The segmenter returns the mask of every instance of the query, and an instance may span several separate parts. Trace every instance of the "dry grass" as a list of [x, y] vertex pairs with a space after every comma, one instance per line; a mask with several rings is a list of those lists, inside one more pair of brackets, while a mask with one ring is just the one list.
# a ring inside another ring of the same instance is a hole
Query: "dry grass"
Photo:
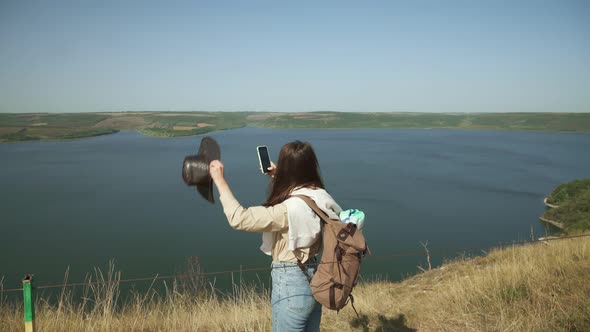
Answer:
[[0, 135], [15, 133], [24, 128], [18, 127], [0, 127]]
[[95, 127], [108, 128], [120, 128], [126, 130], [133, 130], [137, 129], [142, 128], [150, 124], [147, 120], [140, 116], [117, 115], [117, 116], [110, 117], [99, 122], [94, 125]]
[[[374, 331], [383, 326], [385, 330], [412, 328], [422, 331], [590, 331], [590, 286], [588, 276], [590, 272], [590, 238], [568, 239], [493, 251], [485, 257], [449, 263], [440, 268], [418, 275], [400, 283], [374, 283], [356, 290], [357, 306], [364, 316], [356, 322]], [[335, 314], [324, 315], [324, 321], [331, 320], [335, 330], [350, 329], [348, 322], [339, 321]], [[354, 317], [347, 310], [346, 318], [351, 321]]]
[[[590, 285], [587, 277], [590, 272], [590, 238], [577, 238], [504, 249], [493, 251], [486, 257], [456, 261], [398, 283], [382, 282], [370, 282], [359, 285], [355, 290], [355, 304], [361, 316], [357, 318], [350, 307], [344, 308], [339, 314], [325, 310], [322, 320], [322, 331], [346, 331], [350, 330], [373, 331], [444, 331], [590, 331]], [[236, 287], [230, 296], [220, 296], [210, 291], [204, 283], [167, 284], [165, 291], [157, 292], [153, 288], [123, 305], [116, 305], [119, 293], [118, 274], [112, 269], [104, 275], [97, 269], [94, 280], [111, 281], [108, 285], [87, 287], [82, 300], [75, 301], [70, 293], [64, 292], [57, 304], [51, 305], [42, 299], [37, 300], [37, 325], [40, 331], [265, 331], [271, 328], [271, 316], [268, 291], [256, 292], [250, 287]], [[0, 331], [22, 331], [22, 312], [20, 305], [0, 304]]]

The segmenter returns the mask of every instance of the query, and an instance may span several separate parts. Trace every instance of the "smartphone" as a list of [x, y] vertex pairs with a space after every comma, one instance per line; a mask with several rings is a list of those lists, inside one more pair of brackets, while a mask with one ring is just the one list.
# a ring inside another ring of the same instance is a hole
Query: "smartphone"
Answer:
[[272, 166], [271, 165], [268, 149], [267, 146], [257, 146], [257, 151], [260, 165], [262, 173], [265, 174], [269, 172], [268, 168]]

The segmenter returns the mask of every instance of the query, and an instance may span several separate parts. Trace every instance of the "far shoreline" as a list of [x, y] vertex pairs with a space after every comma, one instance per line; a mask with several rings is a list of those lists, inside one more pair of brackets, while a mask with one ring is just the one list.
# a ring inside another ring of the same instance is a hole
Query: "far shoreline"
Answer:
[[[275, 129], [346, 130], [379, 129], [490, 131], [574, 134], [590, 134], [590, 113], [405, 113], [315, 112], [282, 113], [274, 112], [127, 112], [113, 113], [95, 112], [97, 113], [0, 113], [0, 143], [7, 143], [37, 141], [62, 141], [114, 134], [121, 131], [135, 131], [147, 136], [163, 138], [196, 136], [226, 130], [246, 127]], [[202, 126], [204, 116], [208, 125]]]
[[337, 130], [420, 130], [424, 131], [435, 130], [462, 131], [471, 132], [475, 131], [480, 132], [497, 132], [532, 133], [545, 134], [590, 135], [590, 132], [575, 132], [553, 131], [522, 130], [520, 129], [490, 129], [484, 128], [480, 129], [468, 128], [441, 127], [437, 128], [405, 127], [377, 128], [370, 127], [330, 128], [302, 128], [268, 127], [246, 126], [241, 127], [213, 130], [206, 132], [190, 135], [164, 136], [154, 135], [138, 130], [118, 130], [108, 133], [72, 138], [46, 138], [26, 140], [16, 141], [0, 141], [0, 144], [14, 144], [23, 143], [46, 142], [66, 142], [93, 138], [98, 137], [115, 135], [119, 133], [128, 132], [133, 132], [146, 137], [162, 139], [197, 137], [209, 134], [246, 128], [268, 129], [277, 130], [299, 130], [303, 131], [310, 130], [324, 130], [328, 131]]

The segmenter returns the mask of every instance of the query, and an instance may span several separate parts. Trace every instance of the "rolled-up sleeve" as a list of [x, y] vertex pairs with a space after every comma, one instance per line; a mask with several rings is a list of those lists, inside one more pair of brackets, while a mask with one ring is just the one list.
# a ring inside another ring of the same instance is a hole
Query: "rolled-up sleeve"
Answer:
[[283, 204], [279, 204], [271, 207], [257, 206], [246, 208], [242, 207], [241, 205], [233, 195], [226, 194], [219, 197], [224, 212], [231, 227], [237, 230], [252, 232], [277, 232], [286, 229], [288, 226], [287, 207]]

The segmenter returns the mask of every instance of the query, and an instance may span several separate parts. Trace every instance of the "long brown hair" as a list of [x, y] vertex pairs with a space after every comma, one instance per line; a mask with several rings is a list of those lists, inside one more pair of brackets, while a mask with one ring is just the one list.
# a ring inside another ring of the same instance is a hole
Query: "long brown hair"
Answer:
[[279, 156], [275, 174], [270, 188], [268, 198], [264, 206], [273, 206], [282, 202], [287, 199], [293, 189], [300, 187], [307, 187], [324, 189], [324, 185], [321, 177], [319, 164], [316, 155], [310, 143], [298, 141], [295, 141], [284, 145], [281, 149]]

